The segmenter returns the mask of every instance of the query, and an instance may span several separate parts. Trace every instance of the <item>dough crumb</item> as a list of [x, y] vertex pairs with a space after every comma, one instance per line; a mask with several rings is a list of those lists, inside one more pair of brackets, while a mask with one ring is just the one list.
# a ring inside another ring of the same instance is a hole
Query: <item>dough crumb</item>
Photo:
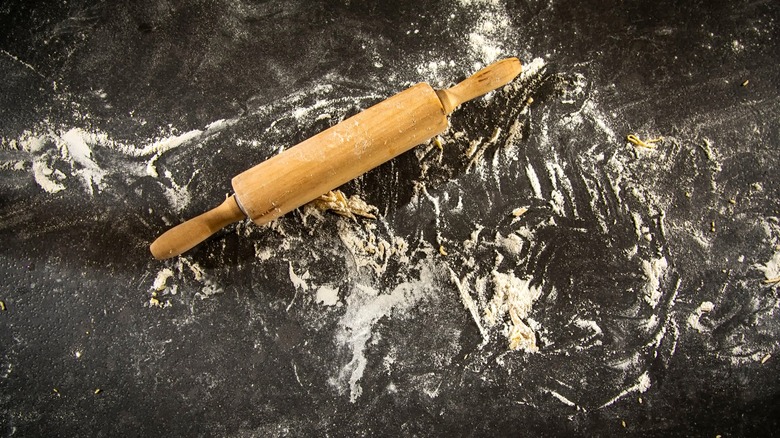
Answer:
[[517, 218], [525, 214], [529, 209], [529, 207], [527, 206], [522, 207], [516, 208], [512, 210], [512, 215]]
[[647, 149], [654, 149], [657, 147], [654, 143], [662, 142], [664, 137], [659, 137], [647, 140], [643, 140], [634, 134], [630, 134], [625, 137], [627, 141], [635, 146]]
[[519, 279], [512, 273], [505, 274], [494, 270], [493, 275], [494, 294], [484, 311], [484, 318], [485, 324], [489, 329], [502, 322], [508, 342], [509, 350], [523, 350], [527, 352], [537, 352], [536, 337], [534, 330], [525, 322], [530, 314], [534, 303], [541, 294], [541, 288], [530, 285], [531, 279]]
[[376, 219], [375, 212], [379, 209], [368, 204], [358, 196], [354, 195], [348, 198], [339, 190], [334, 190], [322, 195], [310, 203], [318, 210], [323, 211], [332, 211], [337, 214], [351, 219], [356, 220], [356, 216], [372, 219]]

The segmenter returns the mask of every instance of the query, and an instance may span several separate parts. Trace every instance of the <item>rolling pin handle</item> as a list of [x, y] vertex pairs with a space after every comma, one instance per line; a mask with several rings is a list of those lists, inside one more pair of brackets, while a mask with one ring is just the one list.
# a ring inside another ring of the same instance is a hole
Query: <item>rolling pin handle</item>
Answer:
[[227, 198], [222, 204], [211, 210], [189, 220], [165, 232], [154, 241], [150, 247], [151, 253], [156, 259], [161, 260], [179, 255], [192, 248], [222, 228], [246, 217], [237, 202], [235, 195]]
[[461, 104], [499, 88], [511, 82], [522, 70], [522, 65], [518, 58], [513, 57], [496, 62], [482, 69], [451, 88], [436, 91], [437, 95], [441, 101], [446, 115], [449, 114]]

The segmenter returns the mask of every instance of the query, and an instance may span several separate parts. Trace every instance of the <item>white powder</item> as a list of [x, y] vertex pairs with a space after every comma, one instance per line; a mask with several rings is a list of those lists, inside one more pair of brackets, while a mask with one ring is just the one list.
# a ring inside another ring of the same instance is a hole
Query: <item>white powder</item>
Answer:
[[[768, 360], [767, 355], [770, 354], [765, 351], [753, 349], [753, 347], [740, 344], [732, 347], [729, 350], [730, 355], [728, 357], [730, 362], [733, 366], [737, 366], [756, 363], [764, 363]], [[769, 355], [770, 359], [771, 355]]]
[[596, 321], [577, 318], [573, 321], [576, 326], [584, 329], [588, 329], [593, 332], [593, 336], [600, 336], [603, 332], [599, 325], [598, 325]]
[[[482, 0], [482, 1], [475, 0], [460, 4], [464, 7], [469, 7], [473, 4], [478, 4], [481, 14], [471, 28], [473, 30], [468, 36], [469, 47], [472, 54], [484, 64], [489, 64], [497, 60], [502, 57], [506, 56], [503, 43], [510, 26], [511, 21], [505, 8], [499, 2]], [[473, 10], [476, 8], [472, 7], [469, 9]]]
[[489, 341], [490, 337], [483, 325], [479, 314], [479, 310], [476, 303], [472, 297], [468, 289], [467, 279], [459, 280], [454, 271], [450, 267], [449, 271], [451, 280], [458, 288], [463, 305], [468, 311], [476, 325], [483, 339], [483, 345], [486, 345]]
[[310, 274], [308, 270], [300, 276], [297, 275], [294, 270], [291, 262], [289, 262], [289, 270], [288, 268], [289, 277], [294, 287], [303, 291], [306, 291], [310, 288], [306, 281], [310, 278]]
[[510, 253], [514, 255], [519, 255], [523, 248], [524, 242], [517, 234], [512, 233], [505, 237], [498, 232], [495, 237], [495, 243], [500, 247], [504, 249]]
[[318, 287], [315, 298], [317, 302], [325, 306], [336, 306], [339, 302], [338, 289], [328, 286], [322, 286]]
[[197, 263], [191, 261], [185, 256], [183, 256], [178, 259], [177, 269], [181, 277], [187, 274], [192, 274], [195, 280], [201, 284], [200, 291], [195, 294], [202, 299], [204, 299], [223, 292], [223, 288], [211, 278], [201, 266]]
[[545, 391], [557, 399], [564, 404], [571, 407], [576, 407], [577, 405], [573, 402], [567, 398], [555, 391], [550, 389], [544, 388], [543, 390]]
[[[517, 81], [520, 83], [526, 83], [529, 79], [538, 75], [546, 64], [543, 58], [538, 57], [533, 59], [530, 63], [524, 65], [521, 73]], [[520, 85], [515, 82], [514, 87], [516, 88]]]
[[[532, 279], [518, 279], [512, 272], [504, 273], [493, 270], [492, 275], [494, 294], [484, 310], [484, 318], [485, 326], [490, 328], [502, 323], [508, 341], [510, 350], [522, 350], [528, 352], [534, 352], [538, 351], [534, 332], [525, 322], [532, 310], [533, 304], [541, 293], [541, 288], [530, 285]], [[508, 315], [508, 320], [503, 320]]]
[[88, 133], [78, 128], [73, 128], [68, 131], [59, 138], [60, 142], [59, 146], [63, 152], [64, 156], [70, 156], [73, 169], [73, 174], [81, 177], [84, 181], [85, 186], [90, 194], [94, 193], [93, 188], [97, 188], [100, 192], [104, 187], [103, 180], [107, 172], [100, 168], [92, 159], [92, 151], [89, 144], [95, 145], [102, 141], [106, 141], [106, 136]]
[[[462, 73], [473, 73], [485, 66], [502, 58], [515, 55], [506, 51], [505, 44], [508, 34], [512, 32], [511, 21], [505, 7], [501, 2], [490, 0], [464, 0], [452, 5], [451, 17], [461, 16], [471, 18], [470, 23], [464, 27], [467, 31], [463, 33], [454, 33], [448, 36], [454, 40], [461, 40], [466, 42], [468, 51], [467, 59], [472, 61], [469, 72]], [[453, 68], [464, 68], [463, 62], [450, 59], [433, 59], [427, 58], [422, 60], [416, 68], [418, 74], [428, 82], [440, 87], [446, 86], [452, 79]], [[414, 34], [419, 33], [415, 29]]]
[[550, 195], [551, 199], [549, 203], [555, 213], [560, 216], [566, 216], [565, 209], [565, 199], [562, 193], [558, 190], [553, 190]]
[[561, 103], [568, 104], [574, 104], [576, 99], [583, 96], [588, 83], [584, 75], [578, 73], [574, 73], [573, 87], [563, 90], [561, 99]]
[[206, 127], [206, 131], [216, 131], [221, 130], [233, 124], [238, 120], [234, 119], [229, 119], [231, 120], [224, 119], [220, 119], [210, 123]]
[[694, 312], [690, 314], [687, 320], [689, 326], [699, 332], [703, 332], [707, 329], [701, 324], [700, 320], [701, 316], [705, 313], [710, 312], [714, 309], [714, 304], [709, 301], [703, 301], [700, 305]]
[[474, 32], [469, 35], [468, 39], [471, 48], [474, 52], [484, 64], [489, 64], [495, 61], [504, 54], [504, 50], [501, 45], [491, 40], [483, 34]]
[[85, 167], [92, 167], [96, 165], [92, 159], [92, 151], [87, 144], [87, 138], [89, 134], [78, 128], [73, 128], [61, 136], [61, 138], [64, 142], [65, 149], [75, 161]]
[[[103, 186], [102, 181], [106, 173], [92, 160], [92, 152], [86, 140], [93, 142], [98, 141], [99, 136], [92, 136], [81, 130], [74, 128], [59, 136], [51, 132], [39, 136], [29, 131], [25, 132], [17, 142], [23, 149], [31, 155], [33, 177], [38, 185], [48, 193], [55, 193], [65, 190], [66, 186], [60, 182], [68, 179], [66, 175], [60, 171], [52, 168], [52, 164], [62, 161], [69, 165], [73, 176], [79, 176], [83, 179], [88, 192], [92, 193], [95, 186], [100, 190]], [[55, 146], [59, 154], [54, 154], [55, 150], [46, 146]]]
[[170, 170], [166, 169], [164, 173], [165, 177], [170, 181], [170, 187], [164, 187], [163, 192], [170, 205], [177, 213], [181, 213], [187, 206], [191, 200], [191, 195], [188, 186], [189, 183], [182, 185], [176, 183]]
[[154, 281], [152, 286], [152, 290], [158, 292], [162, 291], [166, 288], [168, 280], [174, 275], [173, 271], [169, 268], [165, 268], [160, 270], [157, 275]]
[[149, 290], [152, 292], [152, 299], [144, 305], [151, 307], [155, 307], [166, 308], [172, 305], [169, 299], [162, 303], [157, 298], [157, 293], [162, 292], [165, 294], [176, 295], [179, 290], [179, 285], [173, 284], [173, 280], [181, 280], [192, 279], [199, 284], [198, 289], [194, 296], [204, 299], [219, 293], [223, 292], [222, 287], [215, 281], [210, 276], [200, 265], [183, 256], [178, 258], [176, 263], [170, 267], [165, 267], [158, 272]]
[[[19, 139], [9, 141], [19, 146], [30, 155], [32, 175], [38, 185], [48, 193], [57, 193], [67, 188], [62, 182], [69, 177], [52, 166], [57, 163], [63, 163], [70, 168], [70, 176], [76, 177], [82, 181], [85, 191], [90, 194], [107, 190], [106, 178], [109, 174], [138, 175], [143, 174], [159, 178], [156, 161], [165, 153], [181, 146], [203, 140], [236, 123], [238, 119], [221, 119], [207, 125], [205, 131], [195, 129], [184, 133], [151, 140], [143, 147], [138, 147], [113, 140], [106, 133], [98, 131], [87, 131], [79, 127], [72, 127], [59, 130], [54, 126], [39, 134], [27, 130]], [[140, 170], [135, 164], [130, 163], [103, 168], [95, 159], [94, 148], [100, 148], [129, 157], [150, 157], [144, 170]], [[172, 193], [181, 189], [175, 187], [167, 195], [173, 205], [179, 212], [188, 201], [188, 194]]]
[[596, 105], [595, 101], [589, 100], [584, 103], [582, 109], [582, 113], [591, 119], [602, 133], [606, 135], [609, 142], [616, 143], [618, 137], [608, 123], [608, 119]]
[[632, 393], [638, 392], [639, 393], [645, 393], [651, 386], [651, 380], [648, 372], [646, 371], [638, 377], [636, 383], [630, 387], [620, 392], [619, 394], [602, 405], [601, 408], [607, 407], [613, 404], [624, 397]]
[[[564, 170], [565, 162], [562, 164], [560, 159], [554, 152], [554, 161], [549, 161], [545, 163], [549, 176], [555, 190], [551, 195], [553, 208], [557, 211], [555, 212], [561, 216], [565, 215], [565, 199], [564, 192], [559, 189], [559, 185], [561, 186], [570, 199], [575, 199], [575, 196], [572, 184]], [[577, 212], [576, 205], [570, 205], [575, 217], [577, 216]]]
[[139, 150], [133, 150], [133, 155], [144, 156], [154, 154], [148, 161], [146, 169], [147, 174], [156, 178], [158, 174], [155, 164], [158, 159], [165, 153], [199, 137], [203, 134], [203, 131], [197, 130], [193, 130], [177, 136], [170, 136], [156, 141]]
[[[501, 251], [510, 260], [521, 253], [525, 244], [544, 246], [546, 242], [534, 242], [534, 229], [523, 225], [505, 237], [496, 231], [494, 240], [479, 242], [480, 224], [463, 245], [464, 265], [473, 271], [458, 280], [449, 265], [461, 262], [452, 255], [405, 266], [409, 261], [408, 244], [396, 235], [386, 222], [381, 228], [340, 220], [338, 224], [339, 237], [349, 253], [347, 261], [348, 278], [356, 284], [343, 295], [343, 301], [339, 301], [339, 289], [330, 285], [316, 286], [318, 280], [307, 271], [299, 275], [289, 263], [289, 279], [297, 291], [312, 291], [315, 301], [325, 306], [344, 305], [335, 342], [346, 349], [349, 357], [330, 382], [355, 402], [362, 392], [360, 383], [366, 371], [371, 371], [366, 351], [378, 337], [375, 328], [381, 318], [405, 318], [420, 301], [442, 293], [441, 280], [437, 283], [433, 273], [448, 271], [460, 294], [460, 300], [479, 330], [485, 342], [493, 335], [506, 337], [511, 350], [536, 351], [535, 337], [541, 328], [528, 317], [542, 289], [531, 285], [531, 279], [516, 278], [514, 272], [492, 272], [486, 277], [474, 276], [493, 261], [477, 251], [483, 248]], [[201, 129], [141, 142], [142, 147], [118, 143], [99, 133], [91, 134], [77, 128], [63, 130], [70, 141], [59, 142], [48, 134], [30, 139], [27, 147], [36, 181], [46, 192], [55, 193], [65, 189], [63, 182], [68, 176], [56, 171], [49, 160], [62, 160], [74, 166], [74, 175], [100, 190], [110, 179], [102, 177], [99, 158], [102, 154], [92, 154], [95, 147], [116, 151], [126, 156], [148, 158], [136, 175], [160, 178], [156, 163], [162, 155], [179, 147], [194, 145], [232, 124], [234, 120], [218, 120]], [[420, 66], [434, 78], [448, 80], [461, 74], [453, 68], [470, 68], [472, 62], [485, 63], [514, 53], [503, 54], [509, 20], [500, 0], [460, 0], [451, 7], [467, 7], [476, 15], [468, 32], [456, 36], [467, 45], [468, 59], [426, 59]], [[609, 140], [618, 138], [610, 126], [611, 120], [590, 100], [579, 114], [571, 115], [567, 126], [552, 126], [543, 112], [540, 132], [543, 143], [552, 156], [545, 154], [545, 164], [553, 190], [543, 194], [539, 174], [529, 163], [525, 169], [534, 197], [548, 201], [555, 214], [563, 215], [567, 206], [565, 198], [576, 199], [565, 170], [567, 165], [554, 155], [556, 145], [549, 139], [548, 130], [566, 129], [565, 134], [577, 138], [586, 138], [579, 129], [593, 128]], [[304, 125], [310, 121], [333, 117], [335, 122], [349, 107], [386, 96], [353, 96], [343, 99], [332, 99], [326, 96], [333, 89], [329, 86], [318, 86], [295, 94], [259, 111], [265, 114], [277, 114], [280, 109], [287, 111], [266, 130], [266, 134], [283, 132], [287, 125], [283, 121]], [[200, 295], [205, 296], [221, 291], [199, 266], [184, 259], [176, 270], [158, 271], [152, 289], [165, 288], [172, 278], [193, 275], [202, 287]], [[642, 269], [647, 279], [643, 292], [645, 300], [654, 308], [662, 298], [661, 281], [667, 268], [666, 258], [644, 261]], [[177, 182], [167, 169], [158, 183], [169, 185], [165, 192], [170, 204], [179, 212], [190, 202], [189, 183], [195, 175], [181, 176]], [[543, 58], [536, 58], [524, 66], [523, 74], [509, 87], [516, 92], [534, 82], [545, 67]], [[439, 194], [422, 190], [436, 213], [436, 228], [447, 223], [446, 192]], [[256, 248], [258, 262], [268, 261], [296, 246], [294, 238], [286, 238], [279, 248]], [[650, 386], [650, 377], [646, 373], [606, 405], [631, 392], [645, 392]], [[600, 185], [585, 181], [594, 213], [603, 211], [597, 200], [603, 199]], [[603, 335], [596, 321], [577, 319], [572, 323], [588, 331], [591, 337]], [[66, 145], [66, 159], [47, 155], [47, 143]], [[581, 74], [567, 98], [584, 95], [587, 82]], [[472, 155], [481, 157], [485, 145], [500, 139], [500, 126], [486, 144], [477, 141]], [[667, 318], [658, 330], [657, 345], [668, 331], [677, 330]], [[609, 152], [583, 154], [583, 160], [603, 163]], [[386, 274], [390, 258], [402, 265], [392, 279]], [[575, 406], [570, 399], [549, 389], [551, 395], [566, 405]], [[438, 386], [425, 384], [424, 391], [432, 398], [439, 394]], [[511, 138], [521, 132], [522, 124], [515, 121], [508, 133]], [[134, 168], [105, 168], [106, 172], [133, 173]], [[659, 324], [657, 316], [652, 314], [647, 323], [651, 330]], [[494, 157], [495, 182], [499, 174], [497, 153]], [[777, 275], [777, 264], [762, 266]], [[402, 283], [394, 288], [386, 284], [395, 282], [396, 275]], [[620, 203], [619, 183], [612, 187]], [[394, 359], [386, 359], [385, 369], [392, 368]], [[598, 217], [603, 229], [609, 229], [604, 218]], [[261, 147], [259, 142], [246, 140], [245, 144]], [[325, 96], [308, 105], [317, 96]], [[387, 386], [397, 391], [394, 383]]]
[[627, 357], [620, 357], [615, 361], [608, 363], [611, 368], [622, 370], [625, 371], [630, 371], [634, 369], [641, 363], [642, 357], [639, 352], [635, 352]]
[[667, 261], [665, 257], [648, 260], [642, 260], [642, 269], [647, 279], [647, 281], [643, 287], [644, 299], [653, 309], [657, 306], [662, 295], [661, 285], [661, 281], [668, 267]]
[[526, 167], [526, 174], [536, 197], [543, 199], [542, 191], [540, 182], [536, 172], [533, 167], [529, 162]]
[[495, 6], [500, 4], [500, 0], [458, 0], [459, 4], [464, 7], [477, 6], [481, 6], [490, 5]]
[[341, 368], [338, 376], [329, 382], [343, 392], [348, 391], [350, 396], [350, 401], [354, 403], [363, 392], [359, 382], [365, 372], [368, 362], [365, 352], [368, 343], [372, 337], [372, 330], [375, 323], [383, 317], [392, 315], [401, 316], [417, 304], [420, 300], [429, 295], [438, 293], [439, 289], [434, 287], [433, 279], [434, 275], [429, 263], [422, 263], [419, 277], [400, 284], [389, 293], [383, 293], [371, 285], [363, 284], [357, 284], [349, 294], [346, 300], [346, 311], [339, 322], [339, 328], [336, 338], [336, 342], [347, 347], [351, 357], [348, 363]]
[[775, 279], [780, 277], [780, 251], [776, 251], [773, 255], [765, 264], [761, 264], [753, 265], [756, 269], [762, 272], [767, 280]]
[[392, 258], [403, 264], [410, 262], [407, 254], [408, 244], [405, 240], [392, 234], [387, 237], [392, 241], [379, 237], [374, 232], [375, 225], [366, 222], [362, 228], [351, 221], [342, 218], [337, 225], [339, 238], [351, 255], [358, 269], [365, 267], [371, 268], [376, 275], [382, 275], [386, 270], [389, 262]]
[[51, 179], [50, 177], [54, 172], [51, 168], [47, 166], [46, 162], [41, 160], [36, 159], [32, 164], [32, 170], [35, 181], [43, 190], [51, 194], [59, 192], [65, 189], [64, 185]]
[[273, 258], [275, 254], [275, 250], [260, 243], [254, 243], [255, 252], [255, 256], [259, 261], [263, 262], [269, 260]]

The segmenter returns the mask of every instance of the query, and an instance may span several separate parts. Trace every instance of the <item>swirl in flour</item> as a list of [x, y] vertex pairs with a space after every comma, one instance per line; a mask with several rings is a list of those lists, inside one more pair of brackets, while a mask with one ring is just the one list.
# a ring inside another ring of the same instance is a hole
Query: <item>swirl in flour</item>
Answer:
[[[282, 272], [307, 273], [306, 288], [295, 287], [295, 294], [281, 307], [313, 330], [329, 327], [336, 347], [334, 356], [322, 364], [332, 386], [355, 402], [368, 387], [392, 385], [395, 391], [422, 391], [430, 397], [458, 390], [459, 382], [474, 375], [511, 384], [518, 398], [537, 405], [565, 401], [588, 410], [649, 386], [648, 368], [667, 360], [674, 350], [678, 328], [670, 316], [678, 280], [664, 242], [664, 215], [655, 198], [631, 172], [637, 156], [612, 130], [582, 74], [554, 74], [540, 58], [527, 64], [525, 73], [516, 83], [482, 100], [468, 103], [452, 116], [450, 129], [438, 140], [399, 157], [346, 185], [344, 192], [359, 195], [379, 209], [379, 221], [357, 222], [305, 209], [262, 228], [241, 225], [234, 229], [256, 248], [256, 262], [249, 272], [274, 272], [274, 263], [286, 262]], [[80, 186], [89, 196], [112, 196], [115, 185], [131, 179], [156, 202], [168, 203], [170, 212], [182, 214], [192, 207], [189, 186], [202, 178], [230, 180], [229, 166], [218, 166], [220, 160], [248, 157], [259, 162], [382, 99], [379, 94], [362, 94], [344, 86], [325, 85], [300, 92], [270, 104], [253, 105], [244, 116], [183, 133], [173, 132], [138, 146], [113, 141], [105, 134], [74, 128], [31, 133], [18, 140], [19, 169], [27, 169], [44, 190], [61, 193]], [[149, 287], [164, 303], [192, 279], [199, 283], [204, 297], [220, 291], [219, 274], [186, 257], [167, 267], [165, 284]], [[423, 324], [436, 326], [416, 328], [425, 334], [412, 345], [407, 337], [392, 335], [395, 326]], [[214, 164], [192, 164], [203, 150], [215, 151]], [[200, 193], [199, 200], [219, 197], [214, 190]], [[328, 307], [317, 296], [317, 291], [328, 291]], [[437, 363], [436, 369], [419, 370], [420, 363]], [[585, 143], [578, 139], [597, 137], [601, 142]], [[381, 372], [375, 372], [377, 361], [386, 364]]]

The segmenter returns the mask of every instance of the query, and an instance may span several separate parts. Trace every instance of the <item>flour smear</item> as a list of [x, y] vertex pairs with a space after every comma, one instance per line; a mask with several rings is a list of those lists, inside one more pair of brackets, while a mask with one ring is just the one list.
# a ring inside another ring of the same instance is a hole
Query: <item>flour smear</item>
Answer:
[[[606, 407], [629, 395], [648, 391], [653, 383], [647, 370], [654, 356], [669, 359], [678, 331], [671, 317], [676, 295], [673, 264], [662, 244], [663, 209], [652, 192], [631, 177], [637, 156], [626, 150], [610, 114], [589, 91], [587, 74], [580, 72], [553, 78], [542, 57], [529, 57], [518, 80], [478, 101], [490, 109], [460, 115], [462, 123], [442, 134], [443, 146], [428, 145], [415, 152], [420, 168], [450, 173], [435, 181], [424, 172], [403, 183], [415, 187], [410, 200], [394, 209], [379, 205], [377, 221], [336, 218], [303, 212], [287, 216], [259, 231], [238, 227], [233, 230], [240, 234], [267, 233], [280, 237], [278, 247], [255, 247], [258, 270], [283, 260], [281, 279], [293, 294], [278, 311], [301, 314], [300, 323], [323, 335], [319, 342], [331, 342], [337, 352], [324, 377], [334, 390], [355, 404], [367, 399], [365, 383], [386, 368], [413, 375], [419, 356], [386, 365], [401, 340], [383, 338], [383, 327], [411, 322], [420, 306], [448, 306], [450, 320], [427, 320], [431, 333], [449, 341], [435, 347], [436, 360], [459, 370], [479, 370], [485, 380], [519, 383], [525, 368], [552, 359], [562, 368], [539, 370], [552, 380], [566, 380], [565, 369], [582, 366], [599, 371], [582, 377], [584, 384], [543, 393], [572, 408], [592, 392], [602, 395], [597, 405]], [[237, 145], [270, 155], [288, 147], [291, 134], [317, 122], [334, 124], [358, 108], [364, 108], [386, 97], [386, 93], [337, 88], [327, 82], [254, 107], [242, 118], [219, 120], [190, 130], [160, 129], [160, 135], [131, 144], [113, 139], [107, 133], [74, 126], [50, 126], [7, 141], [10, 159], [2, 164], [39, 185], [42, 196], [102, 195], [122, 192], [112, 184], [145, 180], [160, 185], [171, 212], [183, 213], [193, 200], [189, 186], [199, 173], [175, 174], [160, 164], [162, 158], [195, 149], [221, 133], [231, 133]], [[467, 32], [452, 36], [466, 47], [458, 56], [432, 52], [401, 67], [440, 88], [494, 61], [518, 54], [510, 42], [514, 31], [503, 1], [462, 0], [449, 4], [446, 16], [468, 21]], [[636, 295], [638, 302], [615, 308], [593, 286], [577, 276], [584, 271], [591, 278], [609, 274], [589, 260], [587, 235], [625, 233], [635, 237], [630, 248], [597, 248], [632, 268], [619, 276], [629, 285], [618, 293]], [[212, 273], [185, 255], [148, 276], [147, 294], [159, 301], [177, 304], [174, 296], [191, 289], [203, 299], [225, 291]], [[417, 392], [432, 399], [453, 391], [433, 367], [428, 376], [392, 382], [396, 393]], [[286, 223], [313, 227], [327, 222], [332, 238], [316, 248], [307, 248], [302, 237], [285, 234]], [[624, 333], [647, 341], [648, 351], [614, 351], [612, 363], [604, 359], [605, 339]], [[587, 287], [595, 301], [569, 307], [565, 301]], [[532, 103], [545, 85], [559, 88], [545, 106]], [[402, 175], [391, 162], [385, 182], [397, 189]], [[540, 396], [537, 389], [514, 385], [528, 401]], [[323, 318], [332, 323], [333, 332], [319, 332]], [[594, 144], [577, 144], [579, 138], [598, 138]], [[569, 258], [580, 264], [572, 268], [559, 260]], [[761, 269], [772, 274], [776, 266], [766, 262]], [[604, 315], [624, 314], [617, 324]], [[559, 253], [560, 248], [575, 248], [576, 254]], [[645, 164], [652, 165], [653, 155], [646, 155]], [[393, 217], [382, 217], [381, 212], [392, 210]]]

